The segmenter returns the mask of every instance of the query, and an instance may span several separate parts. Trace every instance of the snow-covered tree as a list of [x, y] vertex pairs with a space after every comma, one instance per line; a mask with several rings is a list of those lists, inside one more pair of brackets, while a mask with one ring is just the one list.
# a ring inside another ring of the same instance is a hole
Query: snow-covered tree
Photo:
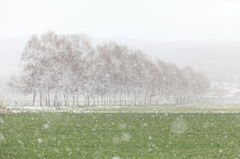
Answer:
[[53, 32], [49, 32], [38, 36], [34, 34], [27, 43], [22, 56], [23, 65], [22, 72], [18, 80], [20, 88], [26, 93], [32, 93], [33, 98], [31, 103], [34, 105], [37, 96], [39, 101], [39, 105], [56, 106], [69, 105], [142, 105], [185, 103], [194, 102], [208, 91], [209, 84], [207, 78], [201, 74], [194, 71], [189, 67], [182, 69], [178, 68], [175, 64], [164, 62], [160, 60], [153, 60], [148, 57], [140, 50], [134, 50], [130, 49], [126, 46], [120, 45], [115, 42], [111, 42], [99, 45], [95, 49], [86, 35], [81, 34], [63, 35], [59, 35]]

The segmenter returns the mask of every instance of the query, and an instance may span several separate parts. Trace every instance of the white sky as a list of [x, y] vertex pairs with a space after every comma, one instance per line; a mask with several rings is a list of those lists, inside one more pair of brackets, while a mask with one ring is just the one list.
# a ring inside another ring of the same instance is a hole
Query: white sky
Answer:
[[101, 36], [120, 37], [137, 39], [162, 40], [186, 40], [225, 39], [238, 40], [240, 33], [240, 1], [236, 0], [1, 0], [0, 5], [0, 17], [1, 21], [0, 30], [0, 37], [32, 35], [31, 34], [44, 32], [49, 30], [53, 30], [66, 33], [71, 32], [85, 32], [92, 35]]
[[[31, 35], [37, 33], [39, 34], [51, 30], [61, 33], [74, 33], [83, 32], [95, 38], [118, 39], [125, 39], [126, 42], [131, 41], [129, 44], [136, 42], [140, 48], [145, 43], [148, 43], [142, 48], [148, 51], [154, 50], [150, 44], [157, 46], [161, 43], [201, 41], [202, 42], [206, 41], [214, 44], [220, 41], [225, 41], [229, 43], [234, 42], [235, 44], [240, 42], [240, 0], [0, 0], [0, 76], [16, 70], [21, 53], [27, 38]], [[164, 56], [156, 50], [148, 54], [159, 57], [164, 57], [168, 60], [174, 60], [179, 56], [183, 55], [184, 49], [180, 52], [172, 51], [170, 56], [169, 50], [174, 45], [170, 45]], [[195, 48], [192, 46], [188, 49], [189, 55], [194, 49], [198, 49], [199, 46]]]

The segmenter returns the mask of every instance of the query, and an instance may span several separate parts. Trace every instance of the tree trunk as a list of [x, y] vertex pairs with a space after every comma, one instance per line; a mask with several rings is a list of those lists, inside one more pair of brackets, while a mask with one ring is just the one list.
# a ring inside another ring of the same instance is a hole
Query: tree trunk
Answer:
[[32, 104], [34, 107], [35, 103], [36, 93], [37, 92], [33, 91], [33, 97]]
[[40, 102], [40, 106], [42, 106], [42, 91], [40, 89], [39, 98], [40, 101], [38, 102]]
[[72, 105], [75, 106], [75, 94], [73, 92], [73, 100]]

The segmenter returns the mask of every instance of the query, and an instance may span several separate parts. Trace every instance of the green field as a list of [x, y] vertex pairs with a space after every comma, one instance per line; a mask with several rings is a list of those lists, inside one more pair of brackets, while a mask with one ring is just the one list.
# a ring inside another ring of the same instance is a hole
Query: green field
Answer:
[[240, 114], [202, 113], [111, 113], [85, 113], [81, 114], [65, 113], [28, 113], [16, 115], [10, 114], [0, 115], [0, 159], [41, 159], [45, 158], [48, 159], [52, 158], [61, 159], [79, 159], [83, 158], [90, 159], [142, 159], [180, 159], [184, 158], [189, 159], [235, 159], [240, 158]]

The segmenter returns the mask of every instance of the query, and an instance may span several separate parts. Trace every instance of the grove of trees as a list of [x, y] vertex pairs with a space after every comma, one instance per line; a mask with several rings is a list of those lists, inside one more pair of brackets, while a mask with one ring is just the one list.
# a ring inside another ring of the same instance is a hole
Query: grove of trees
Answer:
[[120, 45], [114, 42], [110, 42], [95, 46], [92, 45], [88, 37], [82, 34], [64, 35], [59, 35], [53, 32], [49, 32], [41, 35], [33, 35], [26, 45], [22, 55], [22, 71], [16, 82], [18, 87], [26, 94], [32, 94], [32, 104], [36, 105], [37, 102], [39, 106], [47, 105], [45, 106], [94, 105], [111, 106], [115, 105], [119, 106], [124, 105], [148, 105], [171, 104], [177, 104], [197, 102], [207, 91], [209, 87], [209, 82], [207, 78], [201, 74], [194, 71], [189, 67], [183, 68], [179, 68], [174, 64], [165, 62], [158, 60], [153, 60], [148, 57], [140, 50], [136, 50], [130, 49], [126, 46]]

